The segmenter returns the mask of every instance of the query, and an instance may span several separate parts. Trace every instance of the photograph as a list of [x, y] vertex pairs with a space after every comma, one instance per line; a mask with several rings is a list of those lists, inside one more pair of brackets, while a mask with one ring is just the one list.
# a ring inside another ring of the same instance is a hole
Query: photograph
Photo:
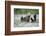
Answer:
[[14, 8], [14, 27], [39, 27], [39, 9], [30, 9], [18, 8]]
[[5, 35], [13, 35], [26, 34], [31, 34], [44, 33], [45, 31], [45, 4], [44, 3], [40, 3], [36, 2], [38, 3], [34, 2], [21, 2], [17, 1], [19, 2], [15, 1], [5, 1], [5, 11], [6, 9], [5, 14]]

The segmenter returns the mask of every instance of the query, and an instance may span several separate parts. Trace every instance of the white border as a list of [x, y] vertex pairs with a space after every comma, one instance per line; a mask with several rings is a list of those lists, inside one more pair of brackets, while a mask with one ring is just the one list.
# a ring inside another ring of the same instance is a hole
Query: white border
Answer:
[[[28, 6], [16, 5], [11, 5], [11, 31], [22, 31], [33, 30], [42, 30], [42, 7], [40, 6]], [[22, 8], [27, 9], [39, 9], [39, 27], [25, 27], [21, 28], [23, 27], [19, 28], [21, 27], [16, 27], [15, 29], [14, 25], [14, 8], [19, 8], [24, 9]]]

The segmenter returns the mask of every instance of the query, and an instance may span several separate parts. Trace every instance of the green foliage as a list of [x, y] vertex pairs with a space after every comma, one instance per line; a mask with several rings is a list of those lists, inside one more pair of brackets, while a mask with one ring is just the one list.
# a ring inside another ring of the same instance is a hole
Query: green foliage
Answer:
[[39, 14], [39, 9], [18, 9], [14, 8], [14, 13], [17, 14], [26, 14], [30, 12], [30, 14]]

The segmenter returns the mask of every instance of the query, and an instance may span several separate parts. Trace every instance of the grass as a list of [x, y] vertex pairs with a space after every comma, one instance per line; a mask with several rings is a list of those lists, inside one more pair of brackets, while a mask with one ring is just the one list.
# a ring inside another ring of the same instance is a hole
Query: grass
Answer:
[[18, 9], [14, 8], [14, 13], [17, 14], [28, 14], [26, 13], [35, 14], [39, 14], [39, 10], [37, 9]]

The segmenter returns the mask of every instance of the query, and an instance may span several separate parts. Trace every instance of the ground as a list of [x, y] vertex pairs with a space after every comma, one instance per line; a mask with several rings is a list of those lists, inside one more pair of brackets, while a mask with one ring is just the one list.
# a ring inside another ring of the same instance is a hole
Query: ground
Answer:
[[[37, 14], [37, 17], [36, 20], [37, 18], [36, 22], [31, 22], [33, 23], [29, 22], [21, 22], [20, 17], [23, 15], [15, 15], [14, 18], [14, 27], [38, 27], [39, 25], [39, 18], [38, 20], [39, 16]], [[23, 16], [25, 16], [24, 14]]]

